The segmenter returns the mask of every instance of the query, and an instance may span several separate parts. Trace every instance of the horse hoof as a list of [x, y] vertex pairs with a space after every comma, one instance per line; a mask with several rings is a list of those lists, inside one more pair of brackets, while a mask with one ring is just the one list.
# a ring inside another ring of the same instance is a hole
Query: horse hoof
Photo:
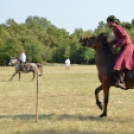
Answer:
[[98, 116], [102, 118], [108, 116], [105, 114], [100, 114], [102, 115]]

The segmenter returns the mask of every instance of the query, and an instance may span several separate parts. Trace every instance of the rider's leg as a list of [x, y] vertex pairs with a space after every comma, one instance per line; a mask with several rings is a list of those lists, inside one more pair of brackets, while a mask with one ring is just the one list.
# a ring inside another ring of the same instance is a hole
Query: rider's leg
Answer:
[[120, 76], [119, 74], [120, 80], [121, 83], [125, 83], [125, 71], [120, 71]]
[[117, 87], [119, 87], [123, 89], [126, 89], [125, 80], [124, 82], [125, 74], [124, 73], [119, 71], [120, 70], [114, 70], [114, 80], [115, 84], [113, 84]]
[[25, 62], [20, 61], [20, 65], [19, 63], [20, 67], [20, 71], [23, 71], [24, 63]]
[[22, 72], [22, 66], [21, 68], [22, 61], [19, 61], [20, 72], [21, 70]]

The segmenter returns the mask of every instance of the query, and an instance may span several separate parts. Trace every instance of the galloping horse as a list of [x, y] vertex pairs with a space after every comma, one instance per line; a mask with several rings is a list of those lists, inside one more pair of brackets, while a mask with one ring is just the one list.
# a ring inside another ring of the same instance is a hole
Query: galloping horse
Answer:
[[9, 65], [15, 65], [15, 72], [9, 80], [10, 82], [14, 76], [18, 73], [19, 73], [19, 79], [20, 81], [21, 72], [25, 73], [33, 72], [31, 73], [33, 73], [33, 77], [32, 80], [34, 80], [34, 79], [37, 74], [38, 69], [40, 72], [39, 76], [42, 76], [43, 72], [43, 66], [39, 63], [26, 63], [23, 68], [22, 71], [20, 71], [20, 66], [19, 59], [15, 57], [12, 57], [10, 60]]
[[[108, 44], [109, 36], [107, 33], [101, 33], [100, 35], [96, 36], [88, 37], [79, 39], [82, 46], [85, 46], [93, 48], [95, 51], [95, 61], [97, 68], [98, 72], [98, 76], [101, 83], [101, 85], [95, 89], [95, 97], [97, 106], [102, 110], [103, 110], [102, 115], [101, 113], [100, 117], [107, 116], [107, 108], [109, 97], [109, 91], [110, 87], [114, 85], [113, 74], [112, 72], [111, 75], [108, 75], [108, 70], [109, 58], [112, 54], [113, 56], [113, 52], [110, 45]], [[132, 78], [128, 78], [126, 81], [126, 85], [127, 89], [133, 89], [134, 85], [134, 79]], [[100, 101], [99, 96], [99, 94], [102, 89], [104, 93], [104, 107]]]

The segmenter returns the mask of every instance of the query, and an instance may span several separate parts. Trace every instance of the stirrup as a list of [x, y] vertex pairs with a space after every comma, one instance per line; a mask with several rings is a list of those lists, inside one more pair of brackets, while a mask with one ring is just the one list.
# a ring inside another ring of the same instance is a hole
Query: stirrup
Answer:
[[126, 90], [127, 90], [126, 87], [126, 85], [122, 83], [115, 83], [114, 86], [118, 88], [120, 88]]

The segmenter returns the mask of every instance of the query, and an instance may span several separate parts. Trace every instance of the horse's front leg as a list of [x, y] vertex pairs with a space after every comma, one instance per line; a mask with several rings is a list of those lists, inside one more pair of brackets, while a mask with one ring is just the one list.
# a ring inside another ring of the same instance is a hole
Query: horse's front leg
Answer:
[[109, 86], [105, 86], [103, 87], [104, 95], [104, 106], [102, 114], [99, 116], [102, 117], [107, 116], [107, 108], [109, 97]]
[[9, 80], [10, 82], [13, 78], [18, 72], [15, 72]]
[[99, 94], [102, 89], [102, 85], [101, 85], [95, 89], [95, 97], [97, 106], [102, 110], [102, 103], [101, 103], [99, 98]]
[[19, 70], [19, 82], [21, 77], [21, 72]]

